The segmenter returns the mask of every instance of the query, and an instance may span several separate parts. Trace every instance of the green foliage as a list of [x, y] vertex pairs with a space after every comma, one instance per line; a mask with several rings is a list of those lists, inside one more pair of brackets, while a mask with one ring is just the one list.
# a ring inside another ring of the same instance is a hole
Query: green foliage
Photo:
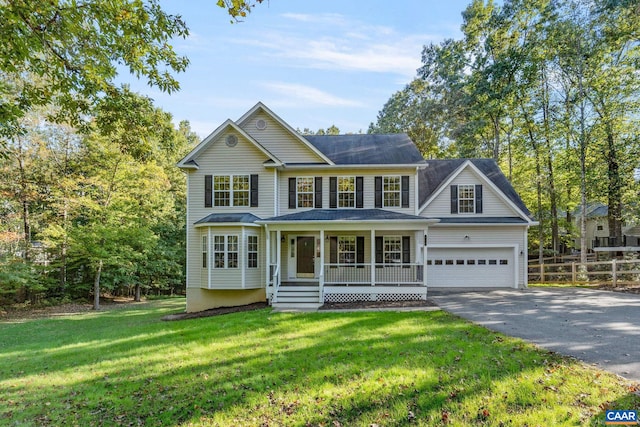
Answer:
[[562, 229], [566, 240], [576, 239], [576, 230], [570, 217], [582, 200], [601, 200], [609, 205], [609, 228], [614, 236], [621, 233], [623, 213], [634, 212], [637, 184], [632, 178], [639, 152], [637, 113], [640, 90], [640, 76], [637, 72], [640, 55], [640, 16], [634, 2], [599, 0], [524, 1], [514, 0], [498, 3], [473, 0], [463, 13], [462, 38], [424, 46], [418, 78], [390, 98], [368, 131], [408, 132], [427, 156], [491, 157], [496, 159], [541, 224], [535, 238], [554, 251], [561, 250]]
[[171, 299], [95, 313], [0, 324], [0, 384], [4, 398], [0, 403], [0, 417], [11, 425], [191, 425], [195, 426], [232, 425], [491, 425], [602, 425], [604, 409], [637, 409], [640, 400], [633, 385], [616, 376], [503, 335], [497, 334], [442, 312], [298, 313], [274, 313], [269, 309], [175, 322], [161, 322], [160, 316], [184, 310], [184, 299]]
[[24, 302], [31, 299], [35, 299], [39, 294], [46, 290], [40, 275], [37, 270], [37, 267], [29, 263], [25, 263], [23, 259], [12, 257], [6, 259], [0, 259], [0, 305], [9, 305], [16, 302]]
[[[176, 162], [196, 144], [198, 139], [187, 122], [180, 123], [179, 129], [174, 129], [170, 115], [154, 107], [148, 99], [127, 91], [126, 106], [135, 107], [135, 114], [128, 112], [125, 121], [110, 108], [100, 108], [94, 122], [101, 122], [101, 129], [109, 129], [106, 136], [95, 126], [86, 134], [78, 134], [68, 127], [52, 124], [43, 119], [46, 114], [31, 117], [23, 123], [28, 132], [9, 146], [9, 156], [0, 161], [0, 172], [11, 178], [0, 182], [0, 193], [7, 198], [0, 213], [0, 236], [8, 242], [0, 248], [0, 254], [30, 253], [33, 262], [21, 261], [25, 266], [46, 261], [47, 267], [37, 276], [44, 298], [87, 298], [91, 293], [98, 266], [102, 264], [100, 284], [105, 292], [117, 293], [126, 292], [133, 286], [140, 286], [145, 293], [150, 290], [175, 292], [184, 288], [186, 192], [185, 176], [175, 166]], [[33, 241], [41, 242], [46, 249], [43, 260], [37, 260], [30, 249]], [[30, 290], [26, 283], [12, 281], [12, 291], [17, 296]], [[24, 230], [24, 224], [29, 224], [29, 233], [17, 233], [12, 230]], [[144, 132], [137, 137], [134, 127]], [[133, 127], [127, 125], [129, 120], [137, 122]]]
[[112, 103], [121, 102], [123, 93], [114, 83], [118, 64], [126, 67], [131, 73], [163, 91], [170, 92], [177, 90], [180, 86], [171, 73], [183, 72], [188, 63], [187, 59], [176, 54], [170, 43], [172, 38], [188, 36], [188, 30], [181, 17], [168, 14], [161, 9], [158, 1], [119, 0], [110, 2], [61, 0], [56, 2], [38, 2], [16, 1], [7, 2], [0, 7], [0, 55], [3, 59], [0, 68], [3, 83], [0, 88], [3, 101], [0, 105], [0, 135], [12, 138], [21, 127], [19, 119], [37, 106], [56, 105], [57, 110], [51, 112], [51, 117], [77, 126], [85, 123], [85, 115], [101, 102]]

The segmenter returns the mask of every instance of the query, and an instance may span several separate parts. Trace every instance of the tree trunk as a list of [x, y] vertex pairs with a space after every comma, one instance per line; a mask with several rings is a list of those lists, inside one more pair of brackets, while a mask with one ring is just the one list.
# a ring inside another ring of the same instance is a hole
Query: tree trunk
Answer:
[[27, 263], [31, 258], [31, 233], [30, 226], [29, 203], [27, 198], [28, 190], [28, 186], [24, 161], [24, 155], [22, 143], [22, 139], [18, 136], [18, 152], [17, 156], [20, 179], [20, 200], [22, 205], [24, 246], [23, 258]]
[[103, 266], [103, 262], [104, 261], [100, 260], [98, 266], [98, 267], [95, 278], [94, 285], [94, 304], [93, 309], [95, 310], [99, 310], [100, 306], [100, 279], [101, 271]]
[[136, 283], [135, 286], [135, 292], [134, 301], [136, 302], [140, 302], [141, 300], [141, 288], [140, 284]]
[[622, 221], [622, 182], [619, 171], [619, 165], [618, 158], [613, 131], [609, 123], [606, 127], [608, 151], [607, 152], [608, 176], [608, 214], [609, 236], [615, 238], [616, 246], [623, 246]]
[[553, 159], [553, 150], [550, 132], [550, 122], [549, 97], [550, 99], [548, 80], [546, 70], [543, 70], [542, 79], [543, 77], [543, 94], [542, 101], [543, 123], [544, 134], [548, 176], [547, 178], [550, 201], [551, 229], [552, 247], [554, 255], [559, 253], [559, 230], [558, 217], [557, 198], [555, 186]]

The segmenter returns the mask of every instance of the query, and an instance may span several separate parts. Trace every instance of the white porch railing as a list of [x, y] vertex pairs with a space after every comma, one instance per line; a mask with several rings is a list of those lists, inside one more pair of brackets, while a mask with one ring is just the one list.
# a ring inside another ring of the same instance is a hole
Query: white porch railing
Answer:
[[270, 275], [269, 285], [271, 288], [271, 293], [272, 303], [277, 301], [277, 294], [280, 283], [279, 276], [279, 266], [276, 264], [270, 264], [270, 269], [269, 267]]
[[400, 285], [404, 284], [411, 285], [423, 285], [424, 265], [415, 263], [395, 264], [375, 264], [374, 275], [372, 279], [372, 273], [371, 264], [367, 263], [361, 264], [325, 264], [324, 275], [324, 284], [331, 285]]

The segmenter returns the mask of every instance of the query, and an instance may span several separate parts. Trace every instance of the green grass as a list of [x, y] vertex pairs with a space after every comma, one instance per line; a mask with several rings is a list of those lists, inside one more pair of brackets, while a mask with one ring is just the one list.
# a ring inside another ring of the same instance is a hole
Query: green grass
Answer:
[[208, 318], [162, 323], [161, 316], [183, 310], [184, 300], [170, 298], [130, 308], [56, 318], [0, 323], [0, 425], [74, 425], [269, 426], [292, 425], [357, 426], [436, 425], [539, 426], [560, 425], [603, 425], [605, 409], [640, 409], [640, 398], [634, 394], [634, 386], [614, 376], [466, 322], [443, 312], [274, 313], [267, 309]]

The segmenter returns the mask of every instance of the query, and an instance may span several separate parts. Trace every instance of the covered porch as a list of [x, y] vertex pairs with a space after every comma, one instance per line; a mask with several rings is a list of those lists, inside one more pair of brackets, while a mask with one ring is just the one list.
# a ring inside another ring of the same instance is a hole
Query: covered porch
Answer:
[[438, 221], [425, 218], [377, 209], [367, 210], [312, 210], [261, 221], [265, 226], [267, 270], [267, 296], [274, 305], [285, 301], [296, 302], [287, 295], [295, 295], [298, 300], [319, 305], [329, 302], [377, 301], [394, 301], [426, 299], [427, 287], [425, 270], [426, 258], [426, 238], [429, 225]]

